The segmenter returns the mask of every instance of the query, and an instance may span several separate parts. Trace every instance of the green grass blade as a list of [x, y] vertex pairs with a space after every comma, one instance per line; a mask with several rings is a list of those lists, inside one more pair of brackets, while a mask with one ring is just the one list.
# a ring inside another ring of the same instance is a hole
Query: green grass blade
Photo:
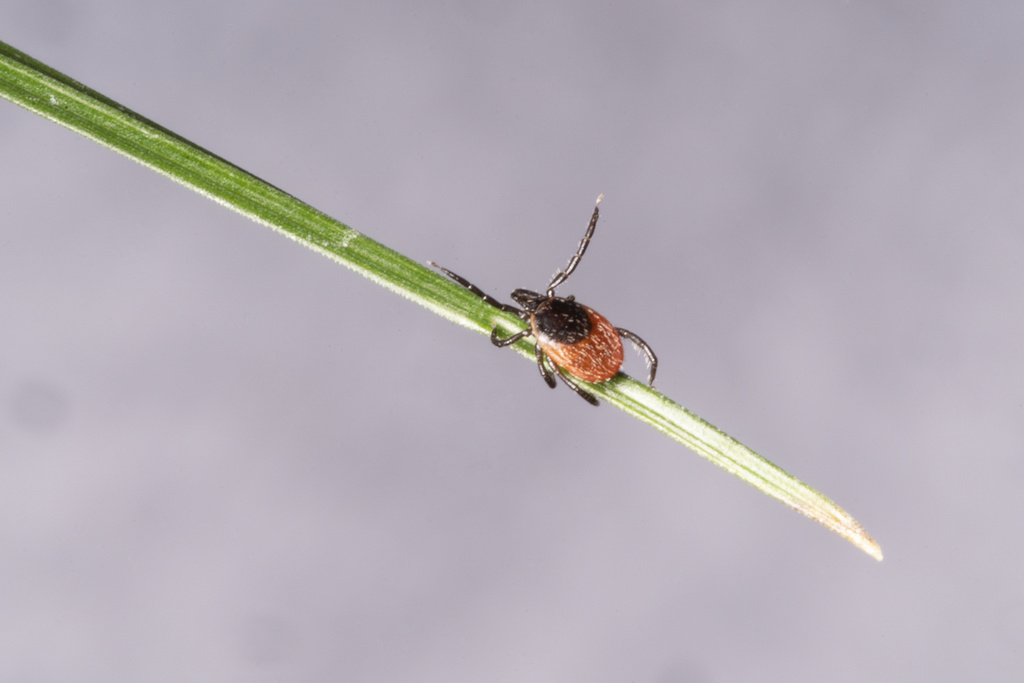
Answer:
[[[437, 273], [371, 239], [232, 164], [7, 45], [0, 42], [0, 96], [102, 144], [262, 224], [272, 228], [401, 295], [458, 324], [488, 335], [495, 324], [510, 332], [522, 326], [516, 317], [499, 311]], [[883, 558], [879, 547], [856, 521], [832, 501], [656, 391], [622, 374], [605, 383], [586, 386], [596, 395], [649, 424], [762, 491], [833, 530], [879, 560]], [[521, 342], [515, 348], [533, 361], [532, 346]]]

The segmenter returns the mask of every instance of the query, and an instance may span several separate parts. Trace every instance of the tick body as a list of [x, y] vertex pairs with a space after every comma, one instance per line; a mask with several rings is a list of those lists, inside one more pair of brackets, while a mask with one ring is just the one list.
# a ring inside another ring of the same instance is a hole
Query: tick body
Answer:
[[648, 384], [652, 387], [657, 367], [657, 359], [651, 348], [640, 337], [625, 329], [615, 327], [605, 318], [594, 310], [575, 301], [574, 296], [562, 297], [555, 296], [555, 288], [564, 283], [576, 268], [588, 246], [597, 224], [602, 195], [598, 199], [584, 238], [566, 268], [557, 272], [544, 293], [523, 289], [515, 289], [510, 296], [520, 307], [499, 302], [460, 276], [431, 262], [437, 268], [447, 276], [498, 309], [515, 314], [530, 326], [506, 338], [499, 337], [497, 328], [492, 329], [491, 340], [495, 346], [504, 347], [531, 336], [536, 339], [535, 349], [538, 368], [543, 379], [552, 388], [556, 387], [555, 375], [590, 404], [598, 405], [597, 399], [571, 379], [569, 375], [590, 383], [606, 381], [615, 375], [622, 366], [624, 356], [621, 338], [627, 338], [643, 353], [649, 366]]

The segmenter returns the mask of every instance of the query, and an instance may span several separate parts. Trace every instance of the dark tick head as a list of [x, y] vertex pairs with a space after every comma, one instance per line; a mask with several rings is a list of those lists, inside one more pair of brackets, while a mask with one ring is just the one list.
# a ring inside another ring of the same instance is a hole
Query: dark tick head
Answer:
[[532, 313], [549, 297], [530, 290], [524, 289], [515, 289], [511, 295], [512, 299], [521, 306], [524, 311]]

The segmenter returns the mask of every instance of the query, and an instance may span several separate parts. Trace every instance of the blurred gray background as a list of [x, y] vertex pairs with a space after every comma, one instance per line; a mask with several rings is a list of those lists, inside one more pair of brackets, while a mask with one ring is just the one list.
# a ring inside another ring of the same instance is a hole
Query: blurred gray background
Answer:
[[[590, 407], [563, 387], [550, 392], [527, 362], [169, 180], [7, 102], [0, 102], [0, 671], [3, 681], [904, 681], [1021, 680], [1022, 666], [1021, 488], [1024, 457], [1024, 267], [1024, 12], [1019, 3], [849, 2], [175, 2], [9, 0], [0, 5], [0, 38], [418, 261], [436, 260], [504, 299], [514, 287], [540, 288], [574, 251], [599, 192], [606, 196], [595, 242], [562, 294], [572, 294], [648, 340], [660, 356], [659, 389], [838, 501], [874, 535], [887, 555], [881, 563], [610, 406]], [[642, 376], [643, 364], [631, 353], [625, 369]]]

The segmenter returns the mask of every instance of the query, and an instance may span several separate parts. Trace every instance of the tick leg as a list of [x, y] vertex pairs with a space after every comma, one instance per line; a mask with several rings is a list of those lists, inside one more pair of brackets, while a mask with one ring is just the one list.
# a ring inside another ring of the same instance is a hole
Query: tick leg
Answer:
[[564, 270], [558, 271], [548, 286], [547, 291], [547, 296], [550, 297], [554, 296], [554, 289], [564, 282], [573, 272], [577, 266], [585, 252], [590, 242], [597, 224], [599, 216], [599, 205], [603, 198], [603, 193], [597, 199], [593, 213], [584, 237], [581, 242], [576, 252]]
[[481, 298], [487, 303], [503, 311], [516, 314], [520, 314], [522, 310], [512, 305], [501, 303], [462, 277], [430, 261], [429, 264], [440, 271], [448, 277]]
[[585, 390], [569, 378], [564, 371], [556, 366], [556, 373], [561, 380], [570, 388], [582, 398], [592, 405], [597, 406], [599, 405], [599, 401], [591, 394]]
[[555, 388], [556, 384], [552, 371], [547, 365], [545, 354], [538, 343], [535, 348], [537, 363], [542, 377], [549, 387], [553, 389]]
[[649, 376], [648, 383], [652, 388], [658, 364], [657, 358], [650, 346], [645, 341], [635, 334], [623, 328], [615, 328], [619, 335], [629, 340], [645, 356], [649, 369]]
[[503, 339], [498, 336], [498, 328], [493, 328], [491, 335], [491, 343], [498, 347], [505, 347], [510, 345], [525, 337], [532, 335], [532, 329], [530, 328], [525, 329], [507, 338]]

